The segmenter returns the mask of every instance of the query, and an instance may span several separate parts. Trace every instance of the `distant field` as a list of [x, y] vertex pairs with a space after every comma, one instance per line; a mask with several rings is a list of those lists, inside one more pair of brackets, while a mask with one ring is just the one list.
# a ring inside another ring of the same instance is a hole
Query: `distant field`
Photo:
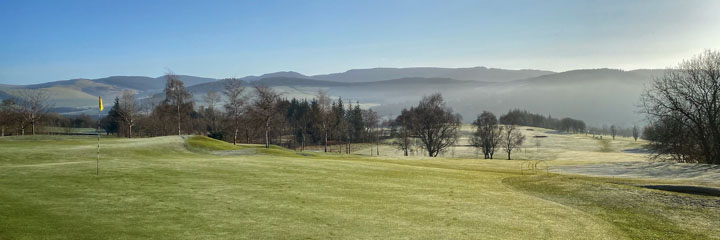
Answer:
[[[257, 145], [232, 145], [202, 137], [166, 137], [139, 139], [102, 138], [101, 145], [100, 176], [95, 176], [96, 141], [94, 137], [68, 136], [0, 137], [0, 239], [114, 239], [121, 238], [182, 239], [259, 239], [271, 238], [292, 239], [364, 238], [457, 239], [697, 239], [720, 238], [720, 198], [646, 189], [635, 185], [666, 183], [658, 180], [597, 178], [553, 174], [521, 175], [519, 166], [524, 160], [483, 160], [472, 158], [474, 152], [468, 149], [456, 150], [456, 158], [401, 157], [389, 146], [381, 147], [381, 157], [369, 157], [369, 146], [359, 145], [355, 155], [296, 152], [276, 147], [264, 149]], [[643, 157], [622, 151], [640, 146], [627, 138], [609, 143], [613, 151], [600, 151], [607, 143], [580, 135], [552, 134], [525, 129], [526, 136], [536, 132], [549, 135], [537, 149], [532, 142], [518, 155], [519, 159], [547, 159], [550, 166], [635, 161]]]

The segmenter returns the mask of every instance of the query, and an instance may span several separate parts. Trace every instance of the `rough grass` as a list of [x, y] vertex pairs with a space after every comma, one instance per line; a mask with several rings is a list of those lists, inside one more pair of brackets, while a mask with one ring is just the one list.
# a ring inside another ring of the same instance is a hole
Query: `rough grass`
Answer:
[[681, 194], [665, 191], [650, 191], [628, 180], [619, 181], [607, 179], [554, 175], [550, 177], [541, 176], [529, 177], [514, 177], [506, 178], [502, 181], [515, 189], [580, 210], [598, 217], [614, 225], [629, 237], [635, 239], [720, 239], [720, 232], [715, 225], [720, 222], [720, 197], [705, 197], [687, 194]]
[[[629, 238], [718, 237], [712, 204], [697, 204], [682, 208], [678, 204], [656, 199], [657, 190], [610, 185], [604, 179], [556, 177], [548, 178], [519, 176], [518, 161], [491, 161], [472, 159], [387, 158], [317, 153], [300, 155], [293, 151], [276, 147], [266, 149], [261, 145], [234, 145], [202, 137], [166, 137], [143, 139], [102, 138], [101, 145], [100, 176], [95, 176], [96, 141], [95, 137], [37, 136], [38, 137], [0, 137], [0, 239], [252, 239], [280, 238], [285, 239], [369, 238], [384, 239], [402, 238], [423, 239], [621, 239]], [[689, 196], [680, 201], [712, 203], [713, 198]], [[658, 215], [659, 209], [677, 209]], [[631, 206], [619, 199], [635, 201]], [[651, 204], [643, 204], [646, 198], [652, 200]]]

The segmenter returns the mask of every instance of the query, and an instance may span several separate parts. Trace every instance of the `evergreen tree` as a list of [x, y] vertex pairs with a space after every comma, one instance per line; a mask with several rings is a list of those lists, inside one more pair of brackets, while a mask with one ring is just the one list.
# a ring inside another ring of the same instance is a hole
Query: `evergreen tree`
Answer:
[[110, 134], [118, 133], [120, 117], [119, 110], [120, 112], [120, 107], [119, 98], [117, 97], [116, 96], [113, 106], [108, 113], [108, 115], [102, 118], [100, 121], [101, 128], [103, 128], [108, 136]]
[[357, 142], [362, 140], [364, 136], [365, 129], [365, 125], [362, 116], [362, 110], [360, 109], [359, 102], [356, 102], [355, 106], [349, 111], [348, 121], [350, 128], [352, 139]]

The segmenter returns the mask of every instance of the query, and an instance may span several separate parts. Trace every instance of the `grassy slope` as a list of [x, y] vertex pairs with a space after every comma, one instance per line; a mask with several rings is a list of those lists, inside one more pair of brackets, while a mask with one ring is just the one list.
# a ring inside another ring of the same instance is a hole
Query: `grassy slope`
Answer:
[[554, 175], [550, 177], [512, 177], [504, 179], [504, 183], [518, 190], [577, 209], [609, 222], [625, 233], [632, 239], [701, 239], [720, 238], [720, 232], [715, 224], [720, 223], [720, 197], [702, 197], [685, 194], [675, 194], [663, 191], [655, 191], [633, 186], [644, 182], [640, 180], [630, 180], [602, 179], [571, 176]]
[[[540, 178], [517, 176], [516, 162], [458, 159], [416, 160], [374, 158], [317, 154], [305, 156], [277, 147], [267, 150], [257, 145], [234, 146], [205, 138], [166, 137], [146, 139], [102, 139], [101, 176], [95, 177], [96, 139], [88, 137], [22, 137], [0, 138], [0, 227], [0, 238], [158, 238], [167, 239], [190, 238], [435, 238], [483, 238], [487, 239], [532, 238], [559, 238], [615, 239], [640, 236], [662, 236], [664, 229], [680, 234], [676, 228], [655, 228], [637, 235], [633, 231], [639, 225], [621, 226], [605, 216], [615, 211], [616, 202], [599, 200], [587, 205], [589, 193], [576, 190], [605, 183], [601, 180], [589, 179], [580, 181], [557, 178]], [[628, 222], [643, 218], [642, 223], [676, 227], [682, 219], [669, 219], [639, 212], [625, 216]], [[702, 208], [682, 210], [693, 213], [693, 221], [715, 220]], [[720, 235], [710, 226], [692, 229], [687, 236]], [[572, 194], [565, 194], [566, 188], [535, 187], [570, 182]], [[641, 197], [654, 191], [641, 189], [631, 193]], [[672, 206], [659, 201], [660, 207]]]

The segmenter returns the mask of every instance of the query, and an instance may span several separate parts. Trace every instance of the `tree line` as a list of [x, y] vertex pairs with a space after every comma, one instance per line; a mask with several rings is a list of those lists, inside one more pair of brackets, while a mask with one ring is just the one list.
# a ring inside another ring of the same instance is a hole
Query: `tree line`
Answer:
[[[0, 104], [0, 133], [2, 136], [9, 135], [25, 135], [26, 133], [34, 135], [39, 132], [40, 121], [47, 117], [52, 105], [49, 101], [49, 97], [45, 92], [38, 90], [26, 90], [18, 92], [20, 97], [4, 99]], [[59, 115], [49, 115], [51, 117], [56, 117]]]
[[499, 123], [507, 125], [518, 125], [536, 127], [551, 129], [574, 133], [584, 133], [586, 130], [586, 125], [584, 121], [570, 118], [564, 118], [560, 119], [552, 118], [552, 116], [546, 116], [539, 114], [531, 113], [525, 110], [514, 109], [499, 117]]
[[126, 137], [141, 136], [158, 136], [192, 134], [204, 135], [236, 144], [241, 143], [261, 143], [268, 147], [273, 144], [303, 150], [309, 145], [324, 145], [324, 151], [332, 151], [328, 145], [338, 145], [337, 151], [351, 153], [351, 144], [362, 142], [376, 142], [380, 139], [379, 116], [375, 111], [361, 109], [359, 103], [345, 103], [342, 98], [333, 101], [326, 92], [321, 90], [313, 99], [284, 98], [282, 94], [266, 86], [256, 86], [248, 89], [243, 85], [243, 81], [234, 78], [222, 80], [225, 86], [222, 92], [209, 91], [202, 98], [207, 105], [196, 107], [192, 94], [185, 89], [182, 81], [174, 74], [167, 74], [167, 80], [164, 92], [165, 99], [143, 111], [131, 92], [123, 93], [121, 97], [116, 98], [107, 116], [100, 120], [101, 126], [107, 133]]

